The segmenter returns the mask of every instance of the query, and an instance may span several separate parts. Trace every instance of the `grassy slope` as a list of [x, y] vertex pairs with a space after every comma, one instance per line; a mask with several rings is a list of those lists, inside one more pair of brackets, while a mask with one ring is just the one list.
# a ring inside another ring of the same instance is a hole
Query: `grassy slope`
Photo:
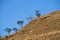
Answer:
[[60, 11], [56, 11], [54, 12], [53, 12], [49, 14], [42, 16], [38, 18], [33, 19], [28, 25], [25, 25], [27, 26], [23, 28], [16, 33], [15, 32], [14, 36], [9, 38], [9, 40], [13, 39], [18, 40], [60, 40]]

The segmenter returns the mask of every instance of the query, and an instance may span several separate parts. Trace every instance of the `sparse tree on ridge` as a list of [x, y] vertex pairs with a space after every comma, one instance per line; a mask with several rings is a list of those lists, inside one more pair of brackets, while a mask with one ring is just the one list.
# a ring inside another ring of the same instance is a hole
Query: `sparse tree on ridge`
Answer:
[[24, 21], [17, 21], [17, 24], [22, 26], [21, 27], [22, 29], [23, 25]]
[[36, 16], [39, 17], [41, 16], [38, 9], [37, 11], [36, 9]]
[[[13, 30], [10, 28], [5, 28], [5, 30], [3, 31], [6, 31], [10, 36], [10, 32]], [[10, 37], [6, 35], [5, 38], [6, 36], [6, 40], [10, 39], [8, 38]]]
[[34, 18], [31, 16], [26, 18], [26, 19], [30, 21]]
[[18, 29], [14, 27], [13, 29], [16, 33], [18, 30]]
[[1, 35], [0, 38], [2, 37]]
[[7, 28], [3, 31], [6, 31], [9, 35], [12, 30], [13, 29]]

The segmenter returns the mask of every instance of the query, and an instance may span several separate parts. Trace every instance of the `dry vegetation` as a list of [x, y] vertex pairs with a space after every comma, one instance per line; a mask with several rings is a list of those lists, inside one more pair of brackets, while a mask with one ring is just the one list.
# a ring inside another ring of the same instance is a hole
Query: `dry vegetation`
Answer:
[[[16, 33], [11, 37], [12, 36], [9, 36], [9, 40], [60, 40], [60, 11], [56, 11], [54, 12], [53, 12], [49, 14], [47, 14], [45, 15], [34, 19], [28, 24], [23, 28]], [[6, 38], [1, 38], [0, 40], [6, 40]]]

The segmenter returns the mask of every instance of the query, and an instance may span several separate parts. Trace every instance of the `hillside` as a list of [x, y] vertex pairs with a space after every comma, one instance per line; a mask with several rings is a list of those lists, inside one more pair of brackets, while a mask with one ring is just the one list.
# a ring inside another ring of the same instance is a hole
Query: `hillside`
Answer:
[[[58, 11], [56, 11], [49, 14], [43, 15], [45, 16], [38, 17], [34, 19], [28, 24], [23, 28], [17, 32], [11, 37], [12, 36], [9, 36], [9, 40], [60, 40], [60, 10]], [[6, 40], [6, 38], [1, 38], [3, 39], [0, 39], [1, 40]]]

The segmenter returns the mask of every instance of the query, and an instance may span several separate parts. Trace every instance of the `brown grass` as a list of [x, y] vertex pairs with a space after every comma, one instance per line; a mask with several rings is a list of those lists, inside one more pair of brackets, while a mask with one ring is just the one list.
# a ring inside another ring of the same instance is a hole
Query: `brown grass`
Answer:
[[[16, 33], [11, 37], [10, 35], [9, 40], [60, 40], [60, 11], [56, 11], [54, 12], [53, 12], [49, 14], [47, 14], [38, 18], [33, 19], [32, 21], [23, 28]], [[5, 38], [1, 38], [4, 39], [5, 40]], [[0, 38], [0, 40], [1, 40], [1, 39]]]

